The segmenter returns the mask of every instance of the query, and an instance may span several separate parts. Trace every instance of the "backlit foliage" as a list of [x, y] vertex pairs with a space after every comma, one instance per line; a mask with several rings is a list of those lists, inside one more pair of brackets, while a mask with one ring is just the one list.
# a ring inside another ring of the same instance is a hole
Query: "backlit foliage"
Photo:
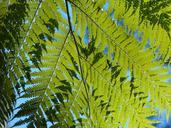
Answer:
[[[170, 70], [171, 54], [171, 41], [170, 37], [171, 17], [171, 0], [39, 0], [35, 1], [27, 0], [7, 0], [0, 2], [0, 40], [0, 56], [1, 62], [0, 67], [1, 73], [0, 80], [0, 119], [0, 127], [6, 127], [9, 120], [13, 123], [11, 127], [15, 127], [19, 126], [31, 128], [115, 128], [153, 128], [153, 124], [159, 122], [156, 120], [149, 120], [148, 117], [157, 115], [156, 108], [161, 109], [167, 109], [169, 114], [171, 110], [171, 101], [170, 97], [171, 93], [171, 84], [168, 80], [171, 76], [168, 72]], [[23, 99], [25, 102], [16, 104], [16, 101]]]

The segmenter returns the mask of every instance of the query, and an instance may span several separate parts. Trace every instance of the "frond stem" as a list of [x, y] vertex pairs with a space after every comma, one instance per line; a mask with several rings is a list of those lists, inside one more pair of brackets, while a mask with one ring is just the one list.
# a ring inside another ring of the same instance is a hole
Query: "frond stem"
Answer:
[[74, 43], [75, 44], [78, 56], [78, 59], [80, 67], [80, 71], [83, 83], [83, 84], [85, 88], [86, 93], [88, 100], [87, 104], [88, 102], [89, 114], [90, 117], [90, 105], [89, 100], [90, 102], [89, 98], [90, 99], [88, 92], [87, 85], [86, 87], [86, 82], [84, 78], [82, 67], [81, 60], [80, 59], [80, 55], [81, 57], [80, 52], [78, 46], [77, 41], [75, 37], [74, 33], [72, 29], [72, 25], [70, 16], [68, 4], [67, 0], [65, 0], [65, 1], [67, 12], [68, 21], [69, 27], [70, 28], [72, 37], [73, 37]]

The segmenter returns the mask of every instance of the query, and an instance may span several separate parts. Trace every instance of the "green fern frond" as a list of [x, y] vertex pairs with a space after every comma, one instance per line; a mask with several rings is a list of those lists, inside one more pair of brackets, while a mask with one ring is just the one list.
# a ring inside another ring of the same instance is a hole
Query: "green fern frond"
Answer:
[[114, 12], [114, 17], [118, 20], [123, 19], [124, 21], [124, 27], [128, 27], [129, 31], [131, 31], [133, 37], [134, 33], [134, 32], [138, 31], [141, 32], [142, 43], [142, 47], [144, 47], [149, 39], [151, 47], [155, 50], [154, 51], [159, 48], [159, 54], [162, 55], [162, 59], [163, 61], [167, 61], [170, 57], [170, 41], [171, 43], [170, 36], [170, 23], [171, 19], [170, 14], [170, 9], [171, 1], [169, 0], [164, 1], [160, 0], [156, 1], [141, 1], [137, 0], [133, 1], [128, 1], [120, 0], [114, 2], [112, 1], [113, 0], [109, 1], [109, 9], [106, 11], [111, 14], [113, 10]]
[[[15, 45], [14, 52], [6, 54], [8, 62], [7, 73], [20, 99], [25, 99], [25, 102], [16, 107], [17, 112], [12, 119], [19, 119], [12, 127], [24, 126], [32, 128], [37, 127], [49, 127], [53, 128], [60, 127], [64, 128], [73, 127], [78, 127], [96, 128], [100, 127], [109, 128], [126, 127], [127, 125], [131, 128], [137, 127], [142, 128], [153, 128], [152, 123], [158, 122], [147, 119], [151, 116], [156, 115], [156, 108], [164, 109], [167, 108], [170, 112], [170, 84], [167, 80], [171, 77], [168, 73], [169, 68], [165, 66], [166, 59], [169, 67], [170, 49], [170, 0], [163, 2], [161, 0], [153, 2], [152, 1], [126, 0], [64, 0], [49, 0], [47, 1], [44, 0], [40, 1], [26, 1], [29, 8], [28, 13], [24, 14], [25, 20], [21, 19], [22, 23], [17, 29], [17, 34], [9, 30], [9, 37], [14, 42], [18, 42], [19, 45]], [[7, 118], [9, 108], [12, 112], [13, 108], [12, 106], [6, 108], [0, 107], [0, 112], [3, 113], [0, 117], [0, 121], [3, 127]], [[137, 30], [143, 33], [141, 42], [136, 39], [133, 34]], [[123, 19], [124, 24], [119, 26], [118, 22]], [[148, 39], [150, 42], [150, 47], [145, 47]], [[108, 9], [104, 9], [105, 4], [109, 2]], [[6, 100], [2, 99], [2, 104], [5, 104]], [[14, 102], [16, 98], [8, 100]], [[14, 97], [14, 92], [9, 94]], [[155, 52], [159, 47], [159, 53]], [[6, 26], [6, 32], [9, 28]], [[147, 11], [151, 11], [148, 15]], [[114, 19], [112, 16], [114, 12]]]
[[[0, 127], [7, 127], [7, 123], [13, 111], [15, 105], [16, 99], [15, 89], [17, 89], [17, 84], [16, 86], [17, 80], [18, 80], [16, 74], [18, 73], [12, 73], [14, 71], [10, 71], [14, 69], [12, 69], [11, 64], [13, 61], [14, 56], [15, 52], [17, 46], [18, 48], [20, 37], [20, 30], [22, 26], [24, 19], [24, 18], [27, 13], [27, 4], [24, 0], [23, 2], [17, 1], [19, 2], [13, 1], [0, 1], [0, 7], [1, 11], [0, 16], [0, 61], [1, 59], [0, 70], [1, 74], [0, 81], [0, 105]], [[15, 80], [11, 77], [11, 73], [15, 78]], [[19, 9], [21, 10], [23, 11], [19, 11]]]

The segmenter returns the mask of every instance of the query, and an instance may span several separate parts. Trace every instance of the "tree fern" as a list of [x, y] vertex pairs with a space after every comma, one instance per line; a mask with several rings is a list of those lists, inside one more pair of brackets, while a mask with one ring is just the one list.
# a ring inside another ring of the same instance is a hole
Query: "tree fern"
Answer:
[[[156, 108], [167, 109], [170, 111], [170, 84], [167, 80], [171, 77], [168, 73], [170, 62], [170, 0], [163, 1], [115, 0], [52, 0], [28, 1], [23, 3], [17, 0], [4, 7], [6, 11], [0, 15], [9, 19], [8, 12], [10, 16], [10, 5], [14, 4], [15, 6], [24, 4], [25, 13], [19, 14], [21, 21], [17, 19], [20, 24], [8, 24], [13, 28], [17, 27], [17, 34], [7, 26], [6, 31], [9, 35], [10, 39], [17, 45], [10, 44], [9, 52], [4, 52], [1, 57], [7, 57], [8, 61], [2, 64], [6, 72], [4, 79], [10, 80], [5, 87], [2, 96], [6, 98], [12, 96], [13, 100], [9, 100], [8, 104], [13, 106], [13, 101], [17, 99], [27, 99], [14, 109], [18, 111], [11, 119], [19, 119], [12, 127], [23, 126], [30, 128], [39, 127], [63, 128], [76, 127], [96, 128], [101, 127], [107, 128], [128, 127], [132, 128], [136, 127], [145, 128], [150, 128], [156, 121], [147, 119], [148, 117], [156, 115]], [[0, 107], [1, 116], [0, 120], [2, 127], [8, 118], [6, 115], [14, 110], [13, 107]], [[143, 32], [142, 40], [137, 40], [134, 35], [136, 31]], [[9, 96], [6, 93], [12, 86], [17, 92], [12, 91]], [[124, 24], [120, 25], [117, 23], [123, 19]], [[8, 49], [8, 45], [5, 45], [2, 50]], [[146, 47], [148, 40], [150, 43], [150, 47]], [[107, 10], [103, 7], [108, 3]], [[2, 104], [6, 104], [2, 98]], [[16, 99], [13, 95], [17, 95]]]

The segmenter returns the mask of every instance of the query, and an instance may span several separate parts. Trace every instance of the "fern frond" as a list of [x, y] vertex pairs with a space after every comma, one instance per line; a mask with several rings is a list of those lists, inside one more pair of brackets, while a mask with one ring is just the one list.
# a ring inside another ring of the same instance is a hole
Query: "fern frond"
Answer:
[[[19, 44], [20, 34], [20, 30], [22, 26], [24, 18], [27, 13], [27, 4], [25, 1], [21, 2], [11, 1], [13, 2], [7, 1], [1, 1], [0, 4], [1, 13], [0, 14], [0, 61], [1, 59], [0, 70], [1, 74], [0, 81], [1, 81], [0, 88], [0, 105], [1, 103], [0, 110], [0, 127], [7, 127], [7, 123], [13, 111], [13, 108], [15, 104], [16, 98], [15, 89], [17, 89], [17, 85], [16, 84], [18, 79], [17, 80], [12, 79], [11, 75], [10, 75], [12, 71], [9, 69], [11, 69], [10, 65], [13, 60], [13, 56], [15, 53], [16, 48]], [[14, 72], [13, 77], [15, 77], [15, 73]], [[16, 85], [16, 88], [14, 88], [15, 86]], [[18, 11], [21, 10], [23, 11]]]
[[170, 57], [170, 41], [171, 43], [170, 36], [170, 23], [171, 25], [170, 8], [171, 2], [170, 0], [162, 1], [161, 0], [157, 1], [151, 1], [153, 0], [147, 1], [141, 1], [137, 0], [133, 1], [125, 0], [127, 1], [121, 0], [113, 2], [113, 0], [109, 1], [109, 6], [107, 12], [110, 13], [114, 12], [114, 16], [118, 21], [122, 18], [124, 22], [123, 26], [124, 28], [128, 27], [129, 30], [131, 35], [134, 36], [135, 32], [138, 32], [142, 34], [139, 37], [143, 48], [146, 44], [148, 40], [149, 41], [151, 46], [154, 50], [159, 49], [159, 53], [162, 57], [162, 61], [167, 61]]
[[[96, 38], [100, 39], [96, 46], [98, 46], [103, 49], [104, 49], [105, 46], [108, 46], [111, 53], [115, 53], [115, 59], [122, 67], [126, 67], [126, 69], [131, 68], [135, 74], [134, 76], [136, 85], [139, 85], [134, 87], [137, 88], [144, 90], [143, 92], [146, 92], [146, 97], [150, 92], [150, 95], [151, 99], [155, 98], [154, 102], [156, 99], [156, 95], [152, 95], [157, 93], [155, 92], [160, 92], [161, 85], [159, 84], [164, 80], [170, 78], [170, 76], [167, 76], [167, 78], [161, 79], [158, 78], [161, 77], [161, 74], [154, 74], [160, 77], [156, 78], [151, 75], [151, 70], [158, 66], [162, 66], [162, 62], [160, 61], [154, 61], [154, 57], [152, 51], [148, 49], [149, 50], [144, 50], [138, 43], [135, 39], [131, 37], [126, 35], [125, 30], [122, 28], [118, 28], [113, 22], [112, 24], [112, 19], [102, 10], [99, 7], [96, 2], [88, 1], [78, 1], [80, 2], [74, 1], [69, 1], [78, 9], [74, 9], [77, 14], [77, 16], [86, 17], [85, 19], [87, 19], [87, 23], [83, 25], [79, 25], [82, 23], [81, 20], [74, 24], [74, 25], [78, 26], [78, 30], [80, 27], [81, 31], [85, 31], [85, 26], [88, 26], [91, 36], [98, 37]], [[160, 108], [166, 108], [168, 103], [170, 103], [166, 101], [168, 100], [167, 96], [162, 93], [163, 94], [160, 98], [159, 96], [157, 101], [160, 103], [158, 103], [153, 102], [151, 103], [156, 105], [159, 104]], [[162, 82], [164, 83], [169, 86], [169, 82]], [[161, 102], [165, 101], [165, 105], [163, 106]], [[148, 81], [145, 84], [144, 81]], [[162, 101], [159, 99], [163, 99]], [[84, 18], [79, 18], [82, 19]], [[83, 35], [82, 38], [83, 40]]]
[[[25, 124], [29, 127], [61, 127], [65, 128], [72, 127], [88, 127], [92, 128], [101, 127], [123, 127], [129, 124], [129, 127], [152, 128], [153, 121], [146, 118], [156, 114], [155, 108], [165, 108], [170, 106], [170, 83], [165, 81], [171, 77], [168, 73], [168, 68], [163, 67], [164, 59], [156, 59], [155, 49], [160, 45], [160, 54], [163, 56], [170, 53], [163, 50], [170, 46], [168, 41], [166, 44], [157, 43], [152, 45], [151, 48], [144, 48], [149, 35], [143, 38], [141, 43], [135, 39], [133, 35], [128, 32], [125, 27], [119, 26], [116, 21], [123, 17], [125, 23], [132, 26], [127, 26], [131, 30], [135, 30], [138, 25], [138, 30], [147, 30], [152, 33], [151, 40], [156, 39], [155, 32], [165, 32], [165, 40], [169, 41], [168, 30], [159, 24], [152, 24], [149, 18], [143, 18], [145, 14], [141, 14], [142, 4], [135, 0], [131, 4], [126, 1], [109, 1], [109, 10], [105, 11], [103, 8], [107, 1], [105, 0], [65, 0], [58, 0], [56, 1], [48, 1], [30, 2], [30, 7], [33, 7], [31, 15], [35, 14], [32, 20], [28, 19], [29, 27], [25, 24], [27, 31], [23, 33], [24, 39], [24, 43], [20, 52], [19, 58], [16, 57], [16, 61], [19, 66], [17, 67], [14, 65], [15, 72], [20, 76], [26, 77], [24, 91], [20, 97], [28, 100], [17, 107], [18, 111], [13, 118], [19, 118], [19, 121], [14, 124], [14, 127]], [[113, 19], [110, 15], [113, 9], [117, 19]], [[24, 65], [24, 72], [17, 71]], [[143, 5], [150, 3], [143, 1]], [[34, 10], [34, 4], [38, 7]], [[160, 29], [157, 31], [154, 29], [155, 27]], [[136, 24], [132, 25], [134, 19]]]

